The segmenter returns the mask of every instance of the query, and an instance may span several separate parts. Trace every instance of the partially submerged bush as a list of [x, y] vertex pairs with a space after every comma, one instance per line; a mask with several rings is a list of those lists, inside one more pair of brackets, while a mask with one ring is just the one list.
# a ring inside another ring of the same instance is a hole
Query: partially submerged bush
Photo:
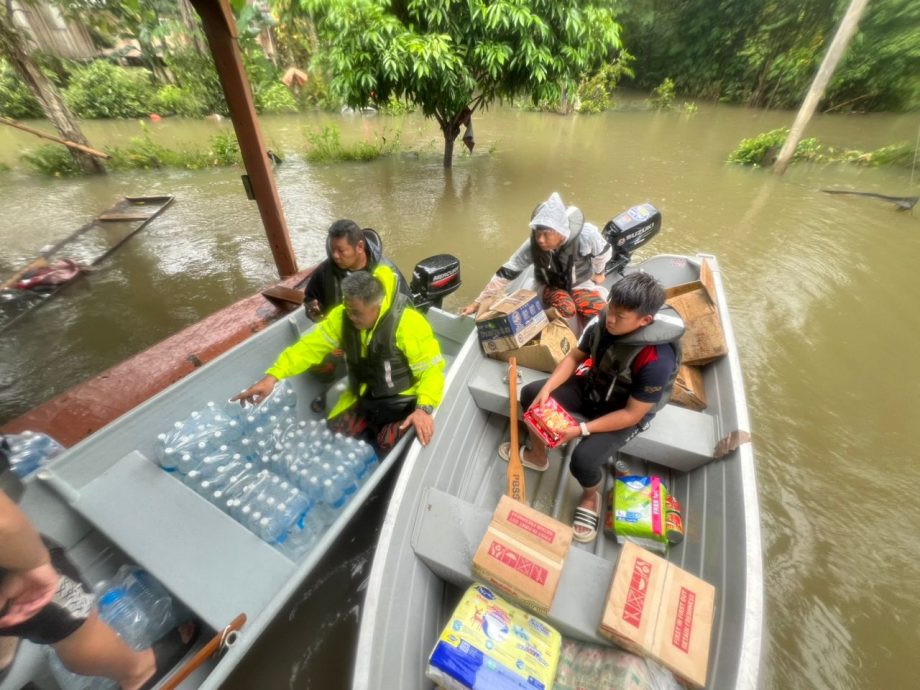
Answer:
[[98, 60], [90, 64], [76, 69], [71, 76], [70, 84], [64, 92], [65, 100], [78, 117], [93, 119], [108, 118], [128, 118], [146, 115], [151, 109], [153, 88], [148, 71], [140, 68], [122, 68], [103, 60]]
[[676, 96], [675, 83], [670, 77], [666, 77], [653, 91], [649, 102], [655, 109], [662, 110], [668, 110], [672, 108]]
[[[790, 132], [787, 128], [778, 128], [741, 141], [738, 146], [729, 156], [728, 162], [737, 164], [758, 166], [767, 165], [772, 165]], [[820, 160], [822, 156], [821, 147], [816, 138], [807, 138], [799, 141], [793, 157], [793, 161], [799, 161], [803, 160], [812, 161]]]
[[389, 142], [385, 135], [375, 138], [374, 142], [361, 141], [351, 145], [342, 144], [339, 131], [335, 126], [326, 126], [320, 131], [311, 130], [306, 133], [308, 144], [306, 158], [312, 162], [359, 161], [366, 161], [373, 160], [383, 155], [394, 153], [399, 150], [399, 135], [398, 131]]
[[22, 154], [21, 158], [35, 171], [46, 175], [59, 177], [77, 175], [83, 172], [77, 165], [67, 148], [54, 144], [47, 144]]
[[169, 84], [160, 88], [156, 93], [153, 104], [153, 111], [163, 115], [175, 115], [187, 117], [194, 117], [209, 114], [203, 101], [190, 90], [176, 85]]
[[111, 156], [110, 167], [117, 170], [131, 169], [183, 168], [193, 170], [211, 167], [224, 167], [242, 163], [240, 152], [235, 135], [231, 133], [221, 133], [210, 137], [208, 149], [172, 149], [153, 141], [149, 130], [145, 125], [141, 136], [132, 138], [127, 146], [110, 148], [106, 150]]
[[282, 82], [272, 82], [256, 87], [254, 96], [256, 109], [259, 113], [270, 114], [288, 113], [297, 112], [298, 108], [297, 101], [289, 89]]
[[623, 76], [633, 77], [635, 72], [628, 65], [635, 59], [629, 53], [623, 52], [612, 62], [606, 64], [592, 76], [581, 83], [576, 94], [577, 110], [582, 113], [600, 113], [612, 107], [612, 96]]

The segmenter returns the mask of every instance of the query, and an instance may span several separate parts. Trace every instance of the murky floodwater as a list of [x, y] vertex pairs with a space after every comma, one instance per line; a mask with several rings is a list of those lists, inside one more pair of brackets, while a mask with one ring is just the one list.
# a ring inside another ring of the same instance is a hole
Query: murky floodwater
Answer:
[[[910, 493], [920, 482], [915, 431], [920, 428], [920, 348], [915, 276], [920, 255], [920, 219], [872, 199], [824, 195], [819, 189], [837, 187], [899, 195], [919, 193], [907, 170], [872, 170], [840, 165], [796, 166], [781, 180], [763, 171], [729, 167], [722, 162], [740, 138], [790, 123], [792, 115], [703, 105], [696, 116], [626, 112], [576, 118], [501, 110], [478, 117], [476, 156], [458, 159], [451, 176], [441, 171], [438, 130], [418, 117], [396, 120], [306, 116], [266, 120], [267, 137], [276, 151], [303, 148], [303, 128], [334, 120], [350, 139], [385, 131], [421, 152], [366, 164], [312, 165], [291, 154], [276, 174], [299, 262], [306, 266], [321, 258], [325, 227], [341, 216], [378, 228], [390, 256], [407, 272], [424, 255], [450, 251], [463, 261], [464, 288], [447, 306], [467, 303], [523, 238], [530, 210], [555, 189], [599, 225], [629, 205], [649, 200], [663, 211], [664, 231], [641, 253], [710, 251], [720, 258], [729, 295], [753, 419], [762, 514], [767, 606], [764, 676], [766, 687], [864, 688], [913, 686], [920, 635], [920, 607], [913, 591], [918, 580], [920, 504]], [[0, 174], [0, 272], [6, 272], [43, 245], [65, 235], [122, 194], [174, 193], [176, 203], [90, 277], [0, 337], [0, 421], [12, 416], [270, 282], [275, 273], [254, 204], [244, 198], [237, 170], [130, 173], [90, 181], [44, 180], [16, 170]], [[232, 687], [314, 688], [344, 687], [374, 531], [386, 501], [379, 499], [362, 514], [363, 535], [343, 546], [304, 592], [321, 594], [298, 603], [275, 624], [237, 675]], [[864, 149], [915, 140], [918, 117], [819, 117], [808, 131], [829, 144]], [[223, 125], [164, 121], [151, 128], [163, 141], [199, 141]], [[123, 141], [138, 132], [136, 123], [89, 123], [86, 131], [96, 145]], [[0, 161], [14, 162], [19, 148], [35, 145], [27, 136], [0, 129]]]

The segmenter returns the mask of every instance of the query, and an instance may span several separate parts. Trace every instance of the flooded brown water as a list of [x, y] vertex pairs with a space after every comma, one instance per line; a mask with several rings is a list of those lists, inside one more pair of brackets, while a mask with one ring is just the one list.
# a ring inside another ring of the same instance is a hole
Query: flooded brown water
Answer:
[[[509, 110], [494, 110], [476, 119], [476, 155], [459, 158], [450, 176], [440, 169], [440, 138], [434, 125], [414, 116], [399, 120], [308, 115], [266, 119], [266, 134], [276, 152], [304, 148], [303, 129], [334, 121], [349, 140], [384, 131], [419, 151], [365, 164], [312, 165], [291, 154], [276, 175], [300, 265], [322, 259], [324, 231], [334, 218], [350, 217], [381, 232], [388, 253], [406, 273], [424, 255], [449, 251], [463, 260], [464, 288], [446, 305], [454, 309], [469, 301], [524, 237], [530, 210], [555, 189], [598, 225], [632, 204], [649, 201], [663, 211], [664, 231], [639, 254], [712, 252], [722, 265], [751, 408], [762, 516], [767, 620], [762, 684], [772, 688], [913, 688], [920, 644], [920, 608], [912, 588], [918, 583], [920, 504], [911, 494], [920, 483], [916, 432], [920, 427], [920, 340], [915, 278], [920, 261], [920, 218], [876, 199], [823, 195], [829, 186], [898, 195], [918, 194], [920, 171], [911, 185], [911, 171], [835, 165], [796, 165], [780, 180], [765, 172], [728, 166], [723, 161], [741, 138], [790, 123], [793, 115], [702, 105], [696, 116], [630, 111], [571, 118]], [[91, 180], [46, 180], [17, 169], [0, 175], [0, 274], [74, 229], [122, 195], [169, 193], [178, 197], [174, 205], [91, 276], [0, 336], [0, 420], [7, 419], [274, 280], [275, 272], [255, 207], [243, 196], [238, 170], [139, 172]], [[375, 530], [386, 501], [381, 496], [360, 515], [361, 530], [330, 557], [300, 598], [259, 643], [228, 687], [344, 688], [348, 686], [351, 654]], [[918, 116], [818, 117], [808, 131], [829, 145], [867, 149], [917, 138]], [[165, 120], [151, 128], [162, 141], [200, 141], [224, 125]], [[86, 130], [95, 145], [123, 142], [139, 132], [136, 123], [88, 123]], [[0, 162], [14, 164], [19, 150], [35, 145], [26, 135], [0, 129]]]

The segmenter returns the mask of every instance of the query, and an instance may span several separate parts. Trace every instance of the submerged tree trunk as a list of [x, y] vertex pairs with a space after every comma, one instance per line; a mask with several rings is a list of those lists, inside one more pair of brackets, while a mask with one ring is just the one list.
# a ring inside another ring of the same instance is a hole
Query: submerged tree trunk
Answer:
[[[11, 15], [5, 12], [0, 15], [0, 54], [12, 64], [38, 101], [44, 113], [58, 131], [63, 139], [87, 146], [90, 144], [80, 129], [73, 115], [60, 96], [55, 86], [41, 71], [28, 55], [22, 38], [13, 24]], [[105, 173], [105, 168], [97, 158], [69, 147], [70, 154], [80, 169], [87, 173]]]

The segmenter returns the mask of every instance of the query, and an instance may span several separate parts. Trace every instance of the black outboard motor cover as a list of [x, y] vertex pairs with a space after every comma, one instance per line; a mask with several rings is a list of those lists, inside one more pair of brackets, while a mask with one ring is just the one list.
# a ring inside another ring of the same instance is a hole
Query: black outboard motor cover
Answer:
[[426, 311], [430, 306], [440, 307], [444, 298], [461, 287], [460, 260], [449, 254], [439, 254], [422, 260], [415, 266], [410, 284], [410, 289], [414, 306], [421, 311]]
[[615, 271], [619, 273], [626, 267], [630, 260], [632, 252], [652, 239], [659, 231], [661, 227], [661, 213], [649, 203], [644, 203], [633, 207], [619, 214], [606, 224], [603, 231], [603, 235], [613, 248], [613, 255], [606, 268], [608, 274]]

